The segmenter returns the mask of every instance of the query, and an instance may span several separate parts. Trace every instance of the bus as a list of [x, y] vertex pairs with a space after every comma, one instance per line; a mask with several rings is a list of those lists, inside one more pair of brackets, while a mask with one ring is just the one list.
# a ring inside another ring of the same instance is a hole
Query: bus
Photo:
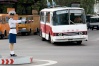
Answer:
[[93, 29], [91, 30], [95, 29], [99, 30], [99, 16], [92, 16], [94, 17], [90, 17], [90, 29]]
[[18, 19], [20, 20], [24, 20], [26, 22], [18, 23], [18, 34], [24, 35], [28, 35], [32, 34], [36, 35], [39, 31], [40, 17], [39, 15], [18, 15]]
[[0, 37], [1, 39], [5, 38], [5, 35], [6, 37], [9, 31], [9, 27], [7, 21], [4, 19], [8, 16], [5, 14], [0, 14]]
[[90, 29], [90, 17], [94, 16], [91, 14], [86, 14], [86, 18], [87, 28]]
[[18, 19], [20, 20], [24, 20], [26, 22], [18, 23], [18, 35], [20, 33], [22, 35], [30, 35], [32, 31], [32, 25], [33, 19], [33, 15], [18, 15]]
[[34, 20], [32, 24], [32, 26], [33, 34], [36, 35], [39, 33], [40, 23], [40, 15], [33, 15], [33, 20]]
[[[10, 28], [8, 23], [9, 17], [9, 15], [7, 14], [0, 14], [0, 37], [1, 39], [6, 38], [8, 38], [8, 36]], [[19, 19], [17, 17], [17, 13], [14, 17], [15, 20]], [[18, 31], [17, 27], [16, 28]]]
[[[54, 44], [56, 42], [76, 42], [78, 44], [82, 44], [82, 41], [85, 41], [83, 40], [87, 41], [88, 39], [87, 28], [86, 19], [85, 12], [83, 8], [75, 7], [56, 7], [54, 8], [46, 8], [41, 10], [40, 13], [40, 35], [42, 39], [42, 41], [47, 40]], [[81, 21], [76, 21], [77, 19]]]

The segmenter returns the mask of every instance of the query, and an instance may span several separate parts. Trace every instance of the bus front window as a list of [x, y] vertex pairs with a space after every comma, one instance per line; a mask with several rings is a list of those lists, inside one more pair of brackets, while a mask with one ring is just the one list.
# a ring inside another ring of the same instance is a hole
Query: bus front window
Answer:
[[74, 9], [70, 10], [70, 24], [74, 24], [85, 23], [85, 16], [83, 10], [75, 10], [77, 9], [73, 10]]
[[69, 21], [68, 17], [68, 13], [64, 10], [65, 11], [60, 11], [54, 12], [53, 17], [53, 25], [68, 25], [69, 24], [68, 19]]
[[69, 10], [65, 10], [55, 11], [53, 14], [53, 25], [65, 25], [74, 24], [78, 24], [81, 23], [79, 24], [84, 23], [86, 22], [84, 10], [80, 9], [71, 9]]
[[91, 23], [95, 23], [99, 22], [99, 18], [91, 18], [91, 22], [90, 20]]

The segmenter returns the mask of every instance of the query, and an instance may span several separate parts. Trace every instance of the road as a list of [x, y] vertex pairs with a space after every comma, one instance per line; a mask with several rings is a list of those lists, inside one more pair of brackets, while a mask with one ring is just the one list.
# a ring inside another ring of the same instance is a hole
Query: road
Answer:
[[[51, 44], [47, 41], [41, 41], [41, 39], [38, 35], [24, 36], [17, 36], [17, 43], [15, 45], [15, 53], [19, 56], [33, 56], [33, 63], [31, 64], [18, 65], [19, 66], [28, 66], [26, 65], [31, 66], [49, 66], [47, 65], [52, 66], [99, 66], [99, 42], [98, 44], [99, 40], [99, 31], [95, 30], [89, 30], [88, 33], [89, 37], [89, 41], [83, 41], [82, 45], [73, 44], [72, 42], [72, 44], [68, 43], [59, 43], [55, 45]], [[8, 45], [9, 47], [8, 39], [3, 39], [5, 40], [0, 40], [0, 55], [5, 56], [9, 56], [9, 49]], [[0, 65], [3, 66], [7, 66], [5, 65]], [[13, 65], [13, 66], [17, 66], [17, 65]], [[7, 65], [10, 66], [12, 65]]]

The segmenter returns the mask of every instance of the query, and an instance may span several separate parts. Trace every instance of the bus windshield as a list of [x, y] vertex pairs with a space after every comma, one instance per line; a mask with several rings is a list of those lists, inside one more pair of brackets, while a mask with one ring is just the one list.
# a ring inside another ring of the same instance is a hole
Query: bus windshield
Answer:
[[99, 22], [99, 18], [91, 18], [90, 22], [92, 23], [96, 23]]
[[80, 23], [85, 23], [85, 15], [83, 11], [83, 10], [78, 9], [80, 10], [76, 9], [69, 9], [71, 10], [67, 10], [55, 11], [53, 14], [53, 25], [63, 25], [76, 24], [80, 24], [78, 23], [82, 24]]

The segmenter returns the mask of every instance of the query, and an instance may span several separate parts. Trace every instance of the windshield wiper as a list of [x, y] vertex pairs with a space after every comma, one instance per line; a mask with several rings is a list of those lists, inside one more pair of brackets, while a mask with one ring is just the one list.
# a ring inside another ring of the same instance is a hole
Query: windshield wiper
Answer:
[[70, 24], [76, 24], [74, 22], [70, 20]]

